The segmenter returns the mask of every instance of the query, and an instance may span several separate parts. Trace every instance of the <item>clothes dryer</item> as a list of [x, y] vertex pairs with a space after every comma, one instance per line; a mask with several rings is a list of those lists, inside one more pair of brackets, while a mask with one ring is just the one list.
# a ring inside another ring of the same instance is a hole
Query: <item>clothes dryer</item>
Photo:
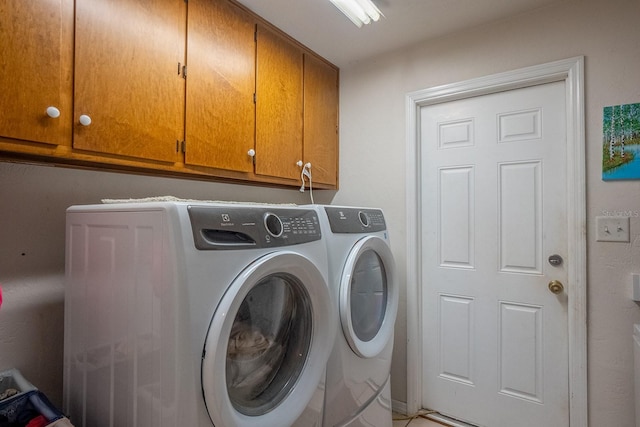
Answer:
[[363, 426], [390, 427], [392, 423], [391, 401], [389, 379], [399, 292], [394, 260], [390, 249], [387, 228], [383, 212], [379, 209], [330, 206], [316, 206], [325, 235], [329, 265], [329, 284], [335, 303], [338, 308], [340, 322], [327, 367], [327, 378], [324, 423], [324, 427], [349, 426], [354, 427]]
[[337, 316], [327, 284], [327, 258], [317, 212], [307, 208], [257, 205], [157, 202], [77, 206], [67, 210], [64, 372], [64, 410], [78, 426], [178, 427], [321, 426], [323, 414], [325, 369], [337, 327]]

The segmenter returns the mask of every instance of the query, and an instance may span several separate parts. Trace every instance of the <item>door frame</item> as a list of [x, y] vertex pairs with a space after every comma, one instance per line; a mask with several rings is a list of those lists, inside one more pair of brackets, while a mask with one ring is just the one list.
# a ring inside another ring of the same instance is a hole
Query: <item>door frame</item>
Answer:
[[407, 413], [414, 413], [422, 408], [422, 302], [421, 239], [421, 184], [420, 109], [425, 106], [564, 80], [566, 89], [567, 172], [568, 256], [568, 323], [569, 413], [570, 427], [588, 427], [587, 392], [587, 324], [586, 219], [586, 195], [584, 115], [584, 57], [580, 56], [535, 66], [411, 92], [406, 95], [406, 221], [407, 261]]

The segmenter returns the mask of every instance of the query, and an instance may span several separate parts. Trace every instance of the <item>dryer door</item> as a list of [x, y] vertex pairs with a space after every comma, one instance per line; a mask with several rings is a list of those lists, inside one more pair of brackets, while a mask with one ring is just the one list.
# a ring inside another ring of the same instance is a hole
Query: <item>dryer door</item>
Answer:
[[394, 327], [397, 311], [399, 290], [396, 278], [395, 266], [392, 254], [386, 242], [377, 236], [368, 236], [358, 241], [351, 250], [345, 263], [340, 285], [340, 292], [339, 309], [343, 332], [352, 350], [362, 358], [371, 358], [377, 356], [393, 337]]
[[335, 333], [335, 324], [327, 320], [334, 317], [327, 285], [323, 275], [307, 257], [291, 252], [274, 252], [259, 259], [245, 269], [228, 288], [213, 316], [206, 339], [202, 362], [202, 386], [207, 410], [215, 426], [267, 426], [279, 427], [290, 425], [302, 414], [322, 379]]

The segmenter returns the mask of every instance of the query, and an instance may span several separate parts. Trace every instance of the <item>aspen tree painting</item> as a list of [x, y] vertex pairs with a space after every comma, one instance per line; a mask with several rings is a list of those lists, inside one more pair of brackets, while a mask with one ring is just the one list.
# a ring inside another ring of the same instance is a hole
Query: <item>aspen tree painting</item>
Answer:
[[615, 180], [640, 179], [640, 103], [604, 107], [603, 112], [603, 149], [602, 180]]

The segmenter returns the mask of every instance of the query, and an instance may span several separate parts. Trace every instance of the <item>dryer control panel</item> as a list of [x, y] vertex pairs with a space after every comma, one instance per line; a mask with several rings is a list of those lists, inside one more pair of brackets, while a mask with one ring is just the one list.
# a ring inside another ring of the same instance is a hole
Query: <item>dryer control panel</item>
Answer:
[[203, 250], [222, 250], [251, 249], [271, 247], [279, 247], [311, 242], [322, 239], [317, 213], [310, 209], [272, 207], [258, 206], [210, 206], [196, 205], [188, 207], [194, 240], [196, 248]]
[[380, 209], [364, 208], [334, 207], [325, 206], [325, 210], [333, 233], [362, 233], [377, 232], [386, 230], [386, 225], [383, 213]]

